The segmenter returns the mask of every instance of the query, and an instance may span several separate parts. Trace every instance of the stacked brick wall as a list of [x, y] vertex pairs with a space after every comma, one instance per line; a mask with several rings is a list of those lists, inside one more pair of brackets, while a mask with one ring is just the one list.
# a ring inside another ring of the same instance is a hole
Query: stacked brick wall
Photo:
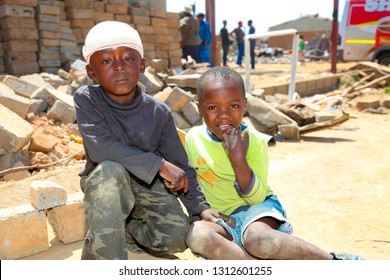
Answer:
[[72, 61], [78, 58], [82, 58], [81, 51], [85, 37], [89, 30], [97, 23], [108, 20], [116, 20], [130, 24], [139, 31], [144, 46], [147, 63], [156, 58], [161, 59], [173, 68], [180, 67], [181, 48], [179, 42], [179, 15], [175, 13], [169, 13], [161, 9], [153, 9], [141, 7], [127, 0], [59, 0], [55, 1], [47, 0], [0, 0], [0, 73], [15, 75], [22, 75], [43, 72], [56, 73], [60, 69], [67, 69]]

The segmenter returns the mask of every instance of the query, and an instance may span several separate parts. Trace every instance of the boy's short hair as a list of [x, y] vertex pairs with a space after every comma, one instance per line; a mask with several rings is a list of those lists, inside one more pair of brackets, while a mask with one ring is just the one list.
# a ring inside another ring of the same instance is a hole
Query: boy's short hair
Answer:
[[245, 96], [245, 87], [243, 79], [241, 75], [236, 71], [228, 67], [220, 66], [216, 67], [214, 67], [209, 69], [202, 74], [199, 78], [196, 85], [198, 100], [198, 102], [201, 98], [203, 93], [204, 84], [208, 81], [214, 81], [218, 80], [227, 81], [232, 80], [236, 81], [238, 88], [240, 88], [244, 96]]
[[110, 48], [122, 46], [131, 48], [135, 50], [140, 54], [142, 59], [144, 54], [142, 42], [138, 32], [133, 28], [129, 25], [125, 23], [116, 21], [105, 21], [95, 25], [88, 33], [85, 40], [85, 44], [82, 49], [83, 55], [87, 63], [89, 64], [91, 56], [94, 52]]

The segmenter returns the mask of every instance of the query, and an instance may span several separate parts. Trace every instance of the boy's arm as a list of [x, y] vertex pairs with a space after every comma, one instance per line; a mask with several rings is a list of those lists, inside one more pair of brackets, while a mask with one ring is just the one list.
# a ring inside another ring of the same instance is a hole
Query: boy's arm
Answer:
[[188, 181], [188, 191], [186, 193], [182, 191], [178, 192], [180, 199], [188, 211], [190, 217], [199, 215], [203, 210], [210, 208], [209, 204], [206, 201], [197, 181], [195, 169], [190, 165], [188, 157], [177, 131], [172, 115], [168, 119], [164, 128], [160, 143], [159, 150], [161, 154], [166, 160], [180, 168], [184, 171]]
[[249, 138], [247, 133], [244, 133], [244, 138], [242, 138], [241, 130], [237, 128], [232, 128], [229, 133], [223, 133], [223, 145], [226, 150], [234, 171], [239, 188], [242, 193], [248, 193], [252, 185], [253, 175], [252, 171], [246, 159], [246, 156], [249, 144]]
[[267, 184], [268, 176], [268, 152], [266, 143], [260, 139], [255, 137], [250, 141], [255, 141], [255, 143], [251, 145], [251, 150], [248, 151], [249, 143], [249, 137], [248, 132], [245, 131], [244, 138], [242, 138], [240, 129], [235, 129], [228, 135], [223, 135], [224, 139], [223, 144], [226, 149], [236, 176], [235, 186], [237, 190], [248, 205], [253, 205], [263, 201], [270, 191]]

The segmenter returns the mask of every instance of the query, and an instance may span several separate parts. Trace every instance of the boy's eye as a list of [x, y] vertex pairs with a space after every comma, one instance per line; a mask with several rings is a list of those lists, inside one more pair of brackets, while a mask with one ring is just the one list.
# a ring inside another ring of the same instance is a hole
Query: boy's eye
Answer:
[[134, 59], [130, 57], [126, 57], [123, 59], [127, 62], [133, 61]]
[[105, 59], [101, 62], [104, 64], [108, 64], [112, 61], [109, 59]]
[[217, 106], [213, 105], [211, 106], [210, 106], [206, 109], [211, 110], [216, 110], [217, 108]]
[[237, 108], [241, 107], [237, 104], [232, 104], [231, 107], [236, 109]]

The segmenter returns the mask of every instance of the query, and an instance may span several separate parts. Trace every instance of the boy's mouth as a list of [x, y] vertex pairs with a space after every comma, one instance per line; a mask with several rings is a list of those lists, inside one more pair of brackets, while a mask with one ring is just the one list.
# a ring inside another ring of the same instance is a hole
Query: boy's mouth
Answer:
[[231, 130], [234, 127], [230, 124], [221, 124], [217, 126], [218, 130], [222, 133], [220, 134], [229, 134]]

